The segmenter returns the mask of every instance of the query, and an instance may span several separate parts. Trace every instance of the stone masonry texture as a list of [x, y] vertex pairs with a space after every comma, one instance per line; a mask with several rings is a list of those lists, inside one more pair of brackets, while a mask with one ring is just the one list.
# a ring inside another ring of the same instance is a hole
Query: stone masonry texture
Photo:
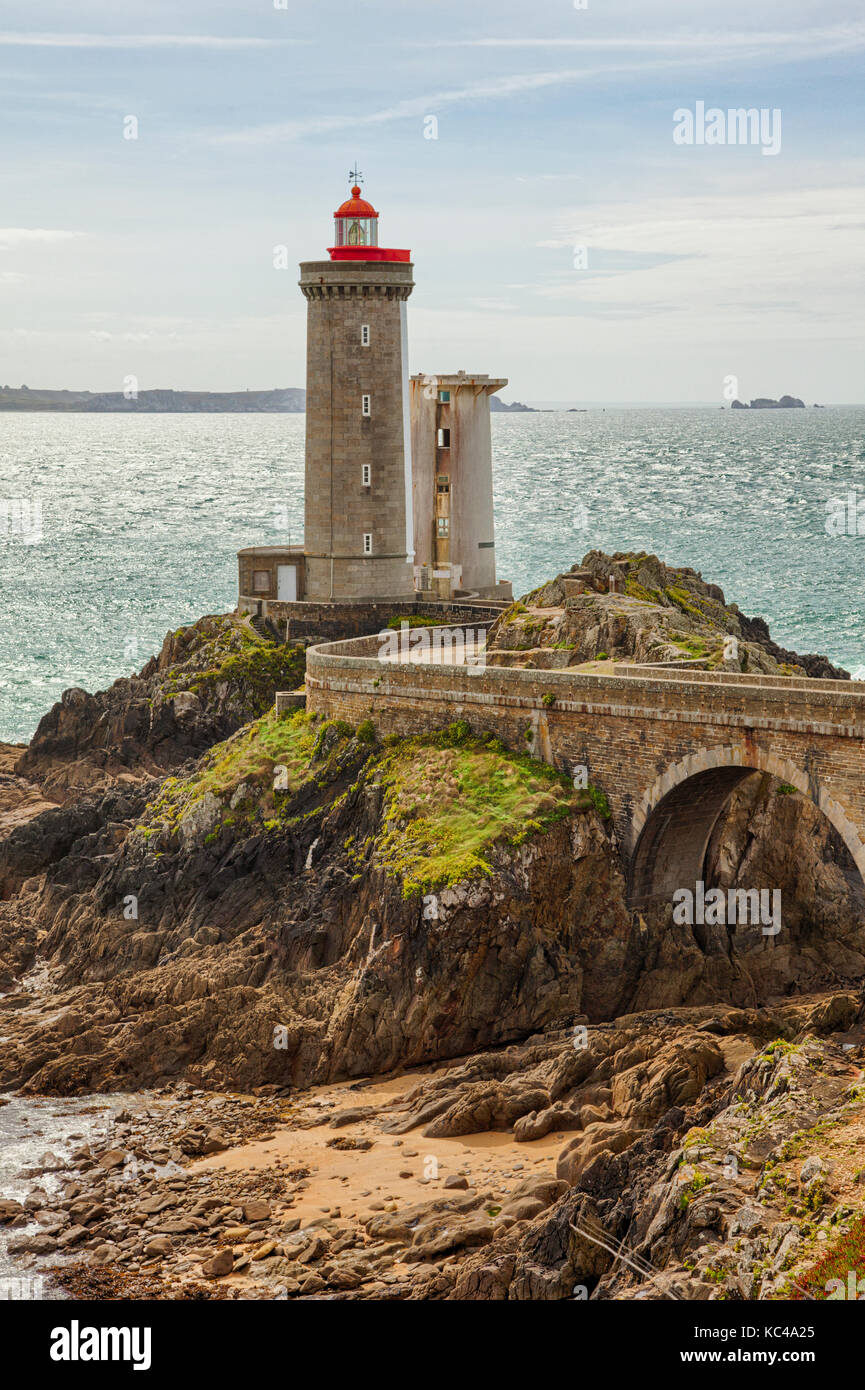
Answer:
[[[302, 263], [300, 285], [308, 304], [305, 505], [306, 598], [313, 601], [412, 597], [413, 571], [407, 552], [401, 306], [413, 290], [412, 267], [409, 263], [325, 262]], [[362, 395], [371, 396], [371, 417], [362, 415]], [[372, 556], [364, 555], [363, 536], [372, 534]], [[362, 346], [361, 326], [369, 325], [369, 346]], [[371, 484], [363, 487], [362, 468], [369, 464]]]
[[[370, 717], [382, 734], [413, 735], [463, 719], [476, 731], [493, 733], [514, 749], [527, 750], [571, 775], [580, 765], [609, 800], [617, 839], [627, 862], [632, 861], [644, 830], [658, 857], [657, 864], [637, 866], [644, 878], [660, 872], [665, 882], [698, 866], [700, 849], [738, 776], [753, 770], [769, 773], [814, 800], [838, 831], [865, 876], [865, 691], [846, 683], [732, 675], [659, 672], [648, 675], [603, 676], [571, 671], [535, 671], [505, 668], [398, 664], [378, 660], [379, 644], [375, 637], [311, 647], [306, 676], [308, 709], [355, 724]], [[690, 821], [695, 825], [693, 842], [683, 847], [680, 865], [664, 865], [661, 840], [651, 817], [663, 801], [678, 829]], [[646, 881], [634, 884], [636, 894], [651, 893], [652, 885]]]

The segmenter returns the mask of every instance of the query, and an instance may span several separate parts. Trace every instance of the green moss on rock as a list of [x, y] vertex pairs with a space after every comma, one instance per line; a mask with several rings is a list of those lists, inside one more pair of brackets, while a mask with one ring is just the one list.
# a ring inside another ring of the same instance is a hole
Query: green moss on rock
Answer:
[[384, 790], [384, 834], [377, 843], [376, 856], [390, 874], [401, 878], [403, 897], [413, 898], [462, 881], [492, 875], [491, 854], [496, 845], [518, 845], [574, 813], [576, 794], [571, 782], [546, 764], [522, 755], [508, 753], [474, 736], [461, 722], [442, 733], [403, 741], [377, 761], [376, 776]]

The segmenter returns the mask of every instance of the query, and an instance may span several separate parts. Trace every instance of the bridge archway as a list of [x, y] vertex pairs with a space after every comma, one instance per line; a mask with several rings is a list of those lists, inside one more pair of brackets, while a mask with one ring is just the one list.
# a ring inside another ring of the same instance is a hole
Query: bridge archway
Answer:
[[818, 806], [845, 842], [865, 882], [865, 843], [841, 806], [801, 768], [749, 743], [748, 749], [720, 747], [698, 752], [669, 767], [645, 794], [633, 815], [629, 840], [629, 903], [632, 908], [643, 908], [654, 902], [671, 901], [675, 890], [690, 887], [704, 878], [704, 865], [712, 833], [736, 786], [755, 773], [766, 773], [796, 788]]

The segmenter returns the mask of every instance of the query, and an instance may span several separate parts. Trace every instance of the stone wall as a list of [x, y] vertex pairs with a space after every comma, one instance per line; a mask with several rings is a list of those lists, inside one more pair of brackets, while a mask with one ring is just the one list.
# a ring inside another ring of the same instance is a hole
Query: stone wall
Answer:
[[[280, 628], [286, 624], [285, 640], [336, 641], [375, 634], [387, 628], [391, 619], [395, 617], [410, 619], [414, 614], [433, 618], [445, 624], [489, 625], [500, 615], [502, 607], [490, 604], [453, 602], [444, 604], [435, 604], [411, 601], [340, 603], [336, 604], [309, 602], [286, 603], [267, 601], [261, 605], [261, 615], [275, 621]], [[250, 600], [244, 599], [241, 604], [250, 608]], [[258, 613], [258, 604], [252, 603], [252, 610]]]

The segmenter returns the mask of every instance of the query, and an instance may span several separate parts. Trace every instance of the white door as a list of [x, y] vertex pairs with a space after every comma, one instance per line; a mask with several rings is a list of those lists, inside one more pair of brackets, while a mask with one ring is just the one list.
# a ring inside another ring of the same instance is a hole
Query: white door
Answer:
[[297, 567], [293, 565], [278, 565], [278, 600], [285, 601], [297, 602]]

